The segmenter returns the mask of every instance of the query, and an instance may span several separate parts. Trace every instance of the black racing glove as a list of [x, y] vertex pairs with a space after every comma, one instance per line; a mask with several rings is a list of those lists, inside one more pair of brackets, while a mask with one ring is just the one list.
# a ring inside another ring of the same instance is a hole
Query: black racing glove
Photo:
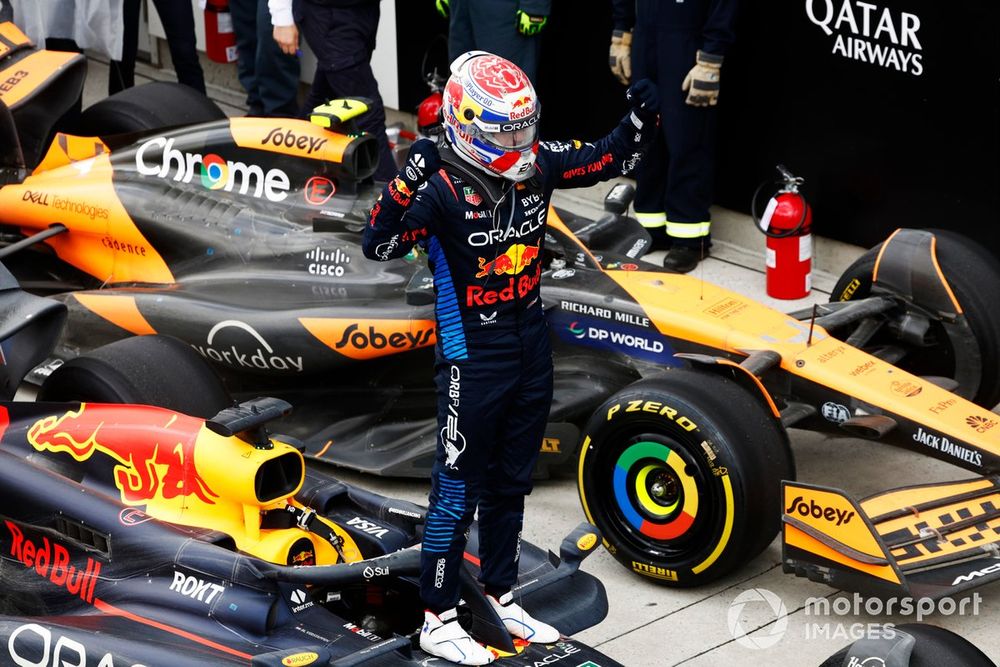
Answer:
[[397, 176], [411, 189], [415, 190], [441, 168], [441, 160], [437, 147], [432, 140], [424, 138], [418, 140], [411, 147], [406, 162]]
[[643, 120], [654, 120], [659, 112], [659, 98], [658, 89], [655, 83], [648, 79], [642, 79], [629, 87], [626, 92], [626, 97], [633, 111]]

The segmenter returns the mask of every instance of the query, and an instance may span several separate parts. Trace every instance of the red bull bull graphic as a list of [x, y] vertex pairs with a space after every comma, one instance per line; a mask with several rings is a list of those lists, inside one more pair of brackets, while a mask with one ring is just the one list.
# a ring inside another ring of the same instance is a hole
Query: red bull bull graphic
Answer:
[[490, 260], [479, 256], [479, 271], [475, 277], [482, 278], [491, 274], [500, 275], [517, 275], [529, 266], [539, 255], [541, 240], [535, 246], [526, 246], [522, 244], [513, 244], [503, 253]]
[[[119, 462], [113, 469], [114, 483], [120, 491], [122, 501], [128, 504], [144, 504], [158, 497], [169, 499], [181, 496], [195, 496], [205, 504], [215, 504], [213, 498], [218, 498], [199, 473], [195, 464], [194, 450], [196, 441], [203, 424], [201, 420], [158, 408], [130, 406], [125, 410], [117, 406], [90, 406], [81, 403], [78, 410], [71, 410], [60, 416], [53, 415], [40, 419], [28, 429], [27, 439], [36, 450], [68, 454], [78, 461], [88, 461], [97, 451]], [[139, 435], [121, 424], [147, 423]]]
[[530, 88], [530, 83], [523, 71], [511, 62], [498, 56], [492, 55], [487, 55], [473, 59], [470, 72], [472, 82], [481, 90], [488, 95], [496, 99], [501, 99], [508, 95], [515, 94]]

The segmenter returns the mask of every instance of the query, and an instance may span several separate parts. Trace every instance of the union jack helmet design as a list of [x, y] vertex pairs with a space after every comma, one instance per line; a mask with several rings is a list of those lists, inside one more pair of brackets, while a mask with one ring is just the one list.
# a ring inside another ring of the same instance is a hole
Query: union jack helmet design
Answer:
[[451, 75], [444, 88], [443, 109], [445, 136], [458, 155], [471, 164], [487, 172], [512, 181], [523, 181], [533, 176], [538, 148], [537, 125], [540, 115], [540, 108], [534, 88], [523, 71], [509, 60], [483, 51], [470, 51], [456, 58], [451, 65]]

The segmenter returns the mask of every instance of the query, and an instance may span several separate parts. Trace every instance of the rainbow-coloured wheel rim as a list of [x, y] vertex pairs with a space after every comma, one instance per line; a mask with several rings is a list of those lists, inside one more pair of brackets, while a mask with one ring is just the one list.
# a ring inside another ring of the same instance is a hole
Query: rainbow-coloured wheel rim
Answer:
[[630, 445], [622, 451], [615, 464], [613, 479], [614, 496], [619, 509], [627, 522], [642, 535], [655, 540], [674, 540], [685, 534], [693, 525], [698, 509], [698, 499], [697, 480], [687, 472], [688, 464], [678, 453], [665, 444], [643, 440]]

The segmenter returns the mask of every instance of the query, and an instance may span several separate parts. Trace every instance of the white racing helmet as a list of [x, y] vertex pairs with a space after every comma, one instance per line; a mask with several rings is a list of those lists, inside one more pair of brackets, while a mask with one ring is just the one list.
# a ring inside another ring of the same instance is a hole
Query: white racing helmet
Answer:
[[534, 174], [538, 145], [537, 133], [540, 108], [534, 88], [523, 71], [509, 60], [483, 51], [470, 51], [456, 58], [451, 65], [451, 75], [444, 88], [443, 111], [445, 137], [461, 158], [482, 170], [512, 181], [524, 181]]

